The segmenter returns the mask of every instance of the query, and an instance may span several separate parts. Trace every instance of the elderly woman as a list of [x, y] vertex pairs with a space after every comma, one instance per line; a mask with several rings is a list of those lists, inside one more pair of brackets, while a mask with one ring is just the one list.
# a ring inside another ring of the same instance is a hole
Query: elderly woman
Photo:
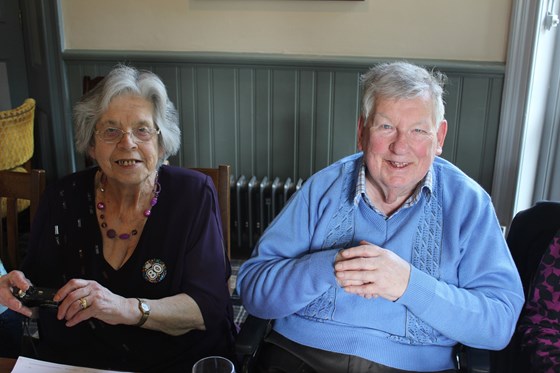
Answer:
[[29, 317], [32, 311], [11, 295], [14, 287], [26, 290], [31, 285], [57, 289], [54, 300], [59, 302], [58, 308], [39, 308], [39, 342], [34, 346], [37, 358], [70, 364], [108, 369], [160, 372], [189, 371], [195, 361], [209, 355], [227, 355], [231, 352], [234, 333], [232, 310], [227, 283], [231, 268], [224, 250], [216, 191], [210, 178], [191, 170], [163, 165], [166, 159], [178, 151], [180, 139], [177, 111], [169, 100], [164, 85], [155, 74], [119, 65], [75, 106], [76, 144], [78, 150], [89, 155], [99, 166], [67, 176], [47, 189], [32, 228], [29, 252], [20, 271], [14, 271], [0, 278], [0, 303]]

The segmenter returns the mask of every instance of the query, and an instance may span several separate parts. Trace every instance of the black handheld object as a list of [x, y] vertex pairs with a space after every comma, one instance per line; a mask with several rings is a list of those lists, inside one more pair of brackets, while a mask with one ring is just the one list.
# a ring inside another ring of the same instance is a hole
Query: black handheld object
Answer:
[[24, 306], [31, 307], [49, 307], [54, 308], [58, 307], [58, 303], [53, 300], [56, 291], [55, 289], [36, 287], [30, 286], [26, 292], [17, 288], [13, 288], [13, 295], [21, 301]]

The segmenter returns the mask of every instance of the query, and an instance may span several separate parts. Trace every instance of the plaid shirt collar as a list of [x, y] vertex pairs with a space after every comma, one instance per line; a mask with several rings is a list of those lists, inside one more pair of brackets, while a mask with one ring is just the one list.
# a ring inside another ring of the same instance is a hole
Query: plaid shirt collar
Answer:
[[[405, 202], [400, 209], [409, 207], [417, 203], [423, 190], [425, 191], [427, 198], [431, 195], [433, 180], [433, 172], [431, 166], [426, 175], [418, 185], [413, 193]], [[357, 205], [361, 196], [363, 198], [367, 205], [379, 214], [385, 217], [387, 216], [375, 207], [367, 195], [366, 190], [366, 166], [362, 163], [359, 171], [354, 202]]]

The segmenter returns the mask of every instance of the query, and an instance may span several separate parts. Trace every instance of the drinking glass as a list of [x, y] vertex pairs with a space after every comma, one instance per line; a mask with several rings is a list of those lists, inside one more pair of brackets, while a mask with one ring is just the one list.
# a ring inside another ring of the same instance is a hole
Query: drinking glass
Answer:
[[210, 356], [200, 360], [193, 366], [192, 373], [235, 373], [234, 365], [231, 361], [226, 358], [219, 356]]

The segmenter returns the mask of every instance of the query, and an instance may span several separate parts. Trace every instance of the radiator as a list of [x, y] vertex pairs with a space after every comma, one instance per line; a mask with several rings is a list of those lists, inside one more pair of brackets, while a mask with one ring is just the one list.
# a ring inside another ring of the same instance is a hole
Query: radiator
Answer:
[[255, 175], [248, 179], [244, 174], [237, 178], [232, 175], [230, 180], [231, 196], [231, 234], [232, 258], [248, 258], [254, 246], [263, 232], [280, 211], [289, 199], [303, 184], [303, 178], [296, 182], [289, 178], [283, 180], [277, 176], [272, 180], [266, 176], [259, 180]]

